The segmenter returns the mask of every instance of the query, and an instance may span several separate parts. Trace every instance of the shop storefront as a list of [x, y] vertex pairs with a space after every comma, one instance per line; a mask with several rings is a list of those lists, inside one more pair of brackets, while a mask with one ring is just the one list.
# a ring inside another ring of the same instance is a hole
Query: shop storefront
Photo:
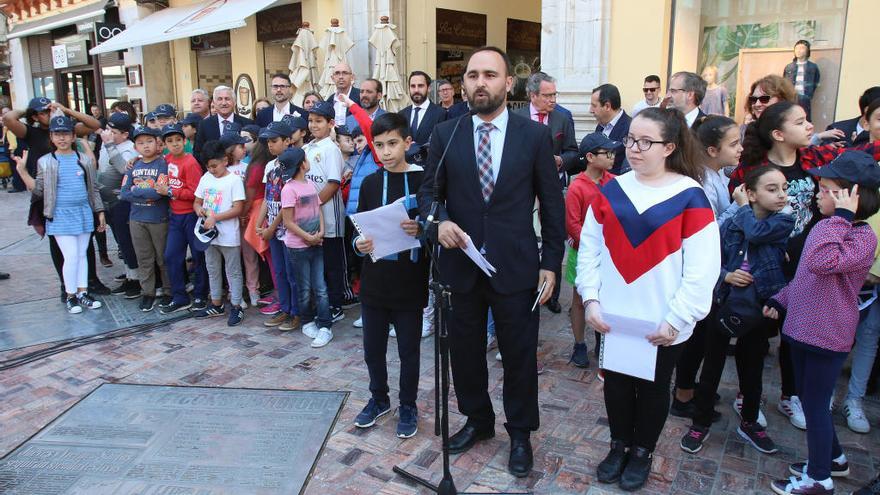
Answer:
[[298, 28], [303, 24], [302, 3], [293, 3], [272, 7], [256, 14], [257, 41], [262, 44], [262, 53], [265, 84], [259, 88], [258, 93], [262, 95], [271, 95], [271, 75], [279, 73], [290, 73], [289, 65], [292, 52], [291, 48], [296, 36]]

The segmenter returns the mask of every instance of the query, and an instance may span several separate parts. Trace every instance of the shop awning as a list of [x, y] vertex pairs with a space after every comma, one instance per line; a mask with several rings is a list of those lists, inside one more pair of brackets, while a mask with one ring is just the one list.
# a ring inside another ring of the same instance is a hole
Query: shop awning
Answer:
[[134, 47], [165, 42], [210, 33], [244, 27], [246, 18], [276, 2], [276, 0], [210, 0], [182, 7], [166, 8], [137, 21], [126, 27], [126, 30], [92, 49], [88, 52], [93, 55], [127, 49]]
[[105, 12], [106, 0], [102, 0], [94, 3], [54, 14], [45, 18], [33, 21], [20, 23], [16, 23], [7, 35], [7, 39], [19, 38], [42, 33], [47, 33], [53, 29], [91, 20], [99, 20], [104, 16]]

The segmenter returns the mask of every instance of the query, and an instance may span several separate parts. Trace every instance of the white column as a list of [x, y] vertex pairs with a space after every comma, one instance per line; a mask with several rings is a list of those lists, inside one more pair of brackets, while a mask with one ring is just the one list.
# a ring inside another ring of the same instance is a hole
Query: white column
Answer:
[[595, 120], [589, 112], [589, 106], [592, 89], [607, 80], [610, 31], [611, 0], [542, 0], [541, 66], [543, 71], [557, 79], [558, 103], [573, 112], [578, 139], [595, 128]]
[[11, 82], [10, 86], [12, 99], [12, 109], [26, 109], [30, 99], [34, 97], [33, 82], [31, 75], [31, 69], [26, 45], [21, 38], [8, 39], [8, 46], [9, 60], [11, 68]]
[[[406, 32], [405, 28], [406, 2], [402, 0], [343, 0], [343, 9], [342, 26], [347, 32], [354, 45], [349, 54], [350, 62], [356, 77], [356, 84], [372, 76], [373, 64], [373, 54], [368, 41], [374, 30], [374, 26], [379, 23], [380, 16], [386, 15], [390, 17], [390, 22], [397, 26], [396, 32], [401, 41], [402, 46], [406, 46]], [[405, 70], [405, 53], [402, 49], [398, 60], [398, 67], [401, 71]]]

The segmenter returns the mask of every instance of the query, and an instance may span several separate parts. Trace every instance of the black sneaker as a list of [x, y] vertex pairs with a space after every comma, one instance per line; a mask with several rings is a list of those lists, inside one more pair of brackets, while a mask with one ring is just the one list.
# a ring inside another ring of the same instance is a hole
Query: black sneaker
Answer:
[[669, 414], [676, 417], [685, 418], [692, 418], [695, 412], [695, 405], [693, 399], [686, 402], [681, 401], [674, 397], [670, 409]]
[[331, 307], [330, 309], [331, 317], [331, 321], [334, 323], [341, 321], [345, 318], [344, 310], [340, 307]]
[[193, 316], [198, 319], [215, 317], [219, 317], [225, 315], [225, 309], [223, 305], [216, 306], [212, 305], [208, 305], [204, 310], [197, 311]]
[[192, 304], [191, 302], [187, 301], [184, 303], [174, 303], [173, 301], [166, 305], [160, 304], [159, 308], [161, 314], [171, 314], [179, 311], [183, 311], [191, 308]]
[[605, 458], [597, 465], [597, 480], [601, 483], [607, 484], [618, 482], [626, 466], [628, 459], [628, 454], [626, 446], [622, 441], [616, 440], [611, 440], [611, 447], [609, 452]]
[[111, 290], [111, 295], [125, 295], [130, 286], [130, 280], [124, 278], [119, 285]]
[[244, 314], [243, 310], [241, 306], [233, 306], [230, 312], [228, 320], [228, 326], [237, 326], [243, 320]]
[[114, 277], [114, 280], [118, 282], [124, 282], [126, 279], [126, 274], [124, 273]]
[[155, 296], [143, 296], [139, 307], [142, 312], [148, 312], [153, 310], [155, 305]]
[[141, 296], [141, 287], [139, 281], [131, 280], [123, 296], [127, 299], [135, 299]]
[[880, 495], [880, 475], [873, 480], [858, 490], [852, 493], [854, 495]]
[[[848, 462], [838, 463], [832, 460], [830, 474], [833, 477], [847, 477], [850, 473]], [[808, 462], [799, 462], [797, 463], [790, 464], [789, 470], [794, 475], [800, 477], [806, 474]]]
[[88, 293], [84, 293], [77, 296], [78, 301], [80, 305], [86, 308], [91, 309], [98, 309], [102, 307], [102, 303], [92, 298]]
[[581, 368], [585, 368], [589, 367], [588, 349], [585, 343], [575, 343], [573, 347], [573, 351], [570, 360], [574, 365]]
[[191, 305], [189, 309], [194, 312], [202, 311], [206, 309], [208, 305], [206, 300], [199, 298], [194, 298]]
[[630, 450], [626, 466], [621, 476], [619, 484], [620, 488], [626, 491], [635, 491], [641, 488], [647, 481], [650, 474], [653, 461], [653, 456], [651, 452], [641, 447], [636, 446]]
[[62, 304], [66, 304], [68, 297], [68, 296], [63, 286], [60, 291], [60, 300]]
[[353, 296], [353, 297], [345, 299], [342, 304], [342, 308], [346, 309], [357, 305], [360, 303], [359, 299], [357, 296]]
[[172, 304], [173, 300], [173, 298], [170, 294], [166, 294], [159, 298], [159, 308], [166, 307]]
[[66, 302], [65, 303], [68, 313], [73, 314], [77, 314], [82, 313], [83, 310], [79, 303], [77, 298], [75, 296], [71, 296], [66, 298]]
[[774, 442], [767, 434], [764, 428], [756, 422], [754, 423], [741, 422], [737, 430], [738, 434], [744, 439], [748, 441], [754, 448], [763, 453], [769, 454], [776, 453], [778, 450]]
[[357, 416], [355, 420], [355, 426], [359, 428], [367, 428], [373, 426], [378, 418], [383, 416], [391, 411], [390, 403], [381, 403], [371, 398], [368, 403]]
[[88, 286], [88, 292], [97, 295], [107, 295], [111, 294], [111, 290], [105, 285], [97, 280]]
[[709, 436], [709, 428], [703, 428], [696, 425], [692, 425], [687, 433], [682, 438], [680, 442], [680, 448], [685, 451], [694, 454], [701, 450], [705, 441]]
[[399, 418], [396, 435], [400, 438], [411, 438], [417, 433], [418, 417], [418, 409], [414, 406], [401, 404], [398, 410]]

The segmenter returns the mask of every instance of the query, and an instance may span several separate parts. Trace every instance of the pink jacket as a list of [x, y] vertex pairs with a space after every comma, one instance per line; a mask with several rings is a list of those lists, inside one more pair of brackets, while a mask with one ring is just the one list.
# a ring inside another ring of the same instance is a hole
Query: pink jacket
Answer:
[[858, 306], [858, 294], [872, 265], [878, 238], [867, 223], [852, 223], [842, 216], [835, 215], [817, 223], [808, 236], [794, 279], [769, 301], [769, 305], [776, 305], [786, 309], [787, 313], [783, 326], [783, 334], [799, 342], [834, 352], [849, 352], [852, 348], [859, 317]]

